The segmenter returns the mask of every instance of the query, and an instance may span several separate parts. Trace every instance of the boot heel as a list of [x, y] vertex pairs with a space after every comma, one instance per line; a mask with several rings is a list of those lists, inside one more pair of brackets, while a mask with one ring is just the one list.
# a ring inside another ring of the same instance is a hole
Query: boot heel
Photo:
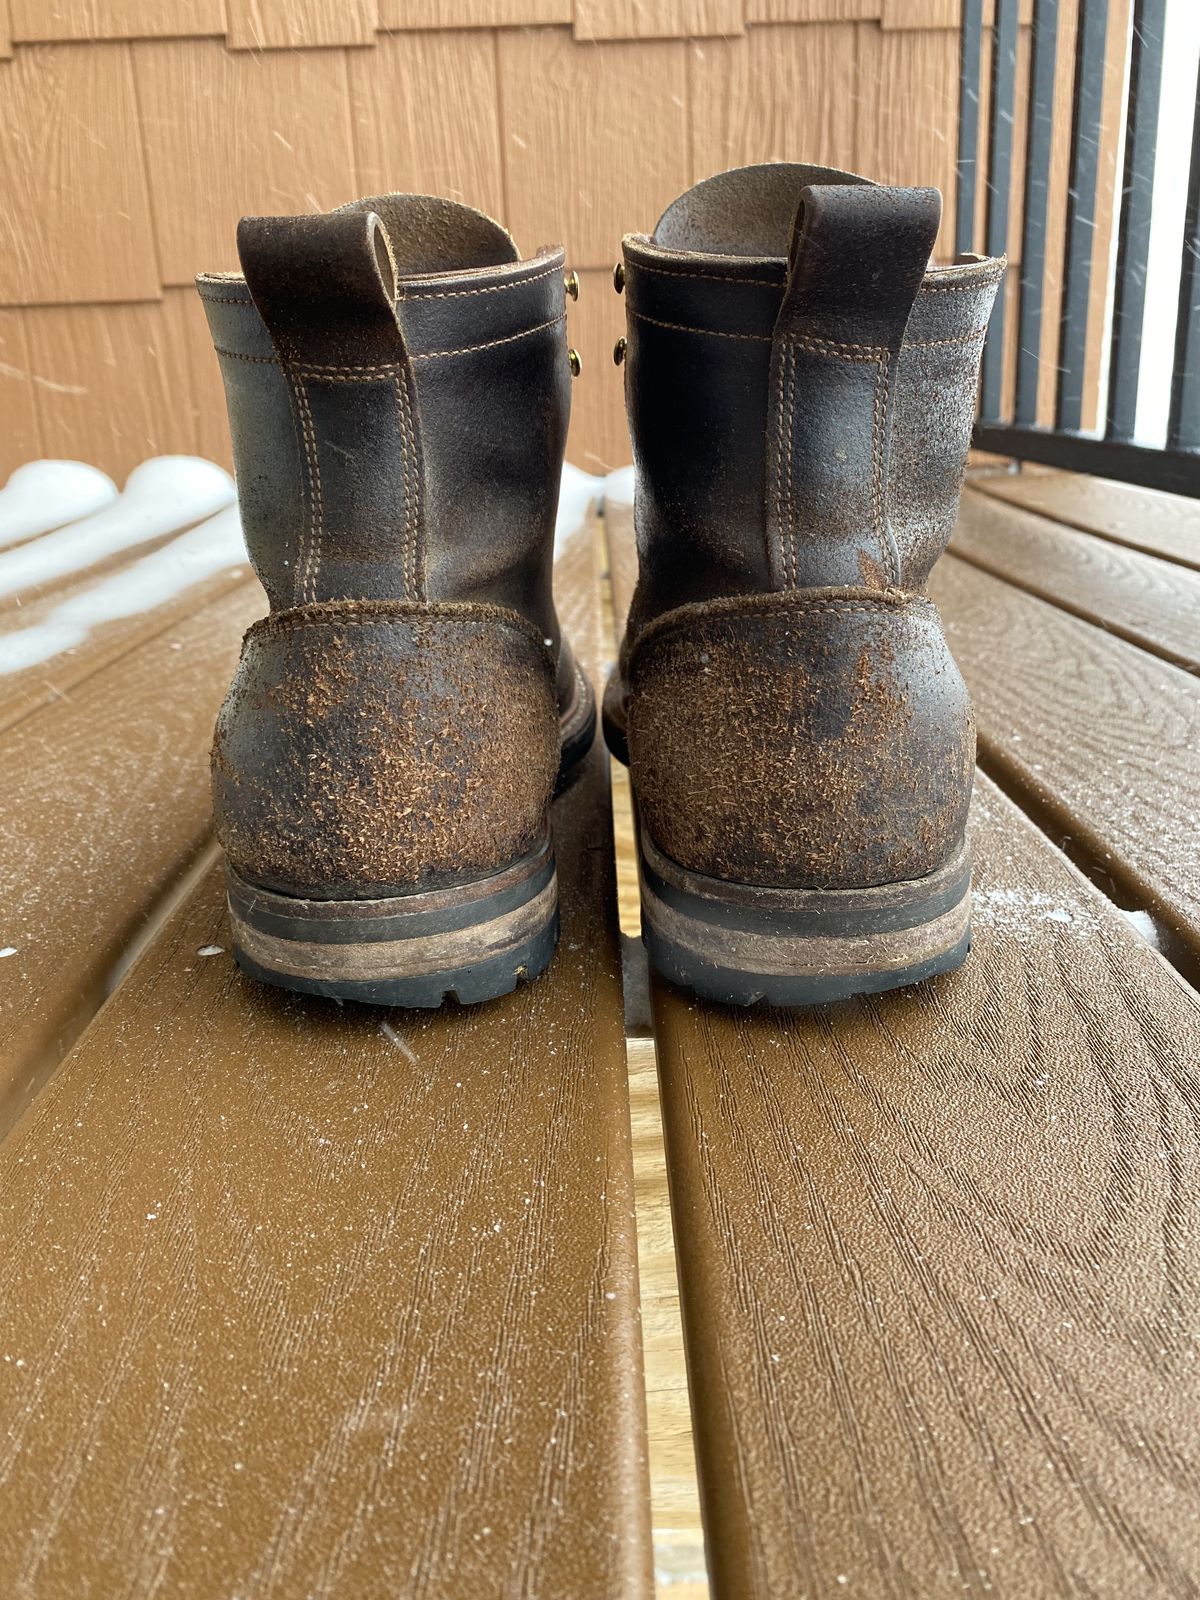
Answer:
[[321, 900], [296, 898], [256, 887], [228, 868], [228, 896], [236, 960], [242, 969], [260, 981], [304, 993], [389, 1006], [437, 1008], [448, 995], [467, 1005], [509, 994], [520, 981], [537, 977], [551, 961], [558, 937], [557, 881], [552, 850], [548, 840], [539, 850], [502, 872], [451, 887], [375, 900]]
[[705, 998], [745, 1007], [759, 1001], [778, 1006], [810, 1005], [907, 985], [961, 966], [970, 949], [970, 858], [965, 844], [954, 860], [924, 879], [875, 887], [833, 890], [783, 889], [731, 883], [687, 871], [659, 853], [643, 830], [639, 846], [643, 937], [651, 962], [663, 976]]

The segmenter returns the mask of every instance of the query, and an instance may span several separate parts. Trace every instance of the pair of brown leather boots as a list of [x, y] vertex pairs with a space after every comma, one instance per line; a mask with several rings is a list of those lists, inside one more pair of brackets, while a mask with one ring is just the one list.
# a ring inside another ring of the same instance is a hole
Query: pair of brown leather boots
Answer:
[[[975, 257], [930, 269], [941, 203], [936, 190], [886, 188], [831, 169], [775, 163], [732, 171], [697, 185], [669, 207], [651, 236], [626, 236], [616, 278], [629, 314], [623, 369], [634, 453], [639, 581], [604, 716], [608, 744], [630, 767], [638, 807], [645, 941], [666, 977], [725, 1002], [807, 1003], [894, 986], [958, 966], [969, 948], [969, 860], [964, 836], [975, 748], [969, 702], [923, 584], [953, 528], [971, 428], [981, 345], [1004, 263]], [[447, 199], [390, 194], [319, 216], [244, 219], [237, 235], [243, 274], [198, 279], [225, 380], [245, 538], [271, 612], [251, 629], [215, 734], [214, 791], [238, 961], [260, 979], [313, 993], [408, 1007], [488, 1000], [545, 969], [557, 940], [557, 888], [549, 819], [552, 796], [593, 740], [595, 698], [559, 630], [552, 594], [553, 529], [571, 400], [562, 251], [523, 258], [497, 222]]]

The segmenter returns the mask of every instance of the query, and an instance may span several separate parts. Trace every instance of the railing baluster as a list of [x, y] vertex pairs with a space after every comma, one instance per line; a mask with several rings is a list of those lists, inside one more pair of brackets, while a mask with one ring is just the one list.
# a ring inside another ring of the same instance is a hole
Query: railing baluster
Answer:
[[955, 250], [959, 256], [974, 251], [974, 219], [977, 189], [981, 68], [983, 21], [983, 0], [964, 0], [961, 43], [959, 115], [956, 197]]
[[1029, 106], [1025, 175], [1015, 416], [1018, 423], [1035, 423], [1037, 414], [1045, 277], [1049, 186], [1052, 158], [1053, 115], [1059, 0], [1035, 0], [1031, 52]]
[[1172, 393], [1167, 444], [1171, 450], [1200, 450], [1200, 84], [1198, 80], [1184, 236]]
[[1156, 150], [1161, 88], [1166, 0], [1136, 0], [1131, 41], [1129, 94], [1123, 182], [1120, 215], [1111, 352], [1107, 436], [1126, 442], [1133, 440], [1136, 424]]
[[1076, 51], [1067, 216], [1057, 412], [1057, 428], [1077, 433], [1082, 425], [1089, 299], [1094, 241], [1108, 6], [1107, 0], [1080, 0]]
[[[997, 257], [1007, 250], [1011, 186], [1016, 87], [1016, 63], [1018, 32], [1018, 0], [995, 0], [996, 16], [992, 56], [985, 243], [986, 254]], [[1003, 402], [1005, 300], [1002, 288], [993, 311], [982, 363], [981, 414], [986, 420], [999, 420]]]

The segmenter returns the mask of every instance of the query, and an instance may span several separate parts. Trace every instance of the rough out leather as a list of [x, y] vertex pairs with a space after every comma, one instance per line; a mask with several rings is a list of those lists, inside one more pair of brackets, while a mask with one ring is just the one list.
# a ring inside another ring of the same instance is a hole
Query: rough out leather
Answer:
[[570, 404], [562, 252], [546, 250], [525, 261], [500, 225], [465, 206], [427, 196], [393, 195], [364, 200], [327, 215], [243, 219], [237, 236], [243, 275], [203, 275], [197, 280], [225, 381], [243, 526], [250, 556], [267, 592], [272, 613], [251, 636], [218, 732], [214, 771], [219, 833], [239, 873], [287, 892], [329, 896], [393, 892], [507, 864], [542, 833], [558, 761], [560, 717], [578, 727], [582, 683], [557, 623], [552, 594], [553, 531]]
[[[627, 722], [631, 769], [643, 818], [657, 846], [688, 868], [735, 881], [811, 887], [865, 886], [921, 875], [946, 861], [960, 843], [972, 774], [973, 731], [965, 694], [922, 586], [953, 530], [970, 436], [982, 342], [1004, 262], [970, 258], [940, 269], [929, 266], [941, 214], [936, 190], [886, 188], [832, 169], [772, 164], [729, 172], [696, 186], [668, 208], [652, 236], [627, 235], [622, 248], [627, 311], [626, 392], [634, 450], [639, 578], [610, 707]], [[729, 602], [772, 595], [769, 609]]]

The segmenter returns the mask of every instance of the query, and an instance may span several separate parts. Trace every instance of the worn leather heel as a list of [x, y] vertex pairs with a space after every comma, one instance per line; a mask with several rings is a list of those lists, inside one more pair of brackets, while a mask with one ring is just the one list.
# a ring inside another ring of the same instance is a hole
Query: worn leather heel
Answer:
[[252, 885], [229, 868], [228, 895], [237, 964], [257, 979], [308, 994], [398, 1007], [437, 1008], [450, 996], [467, 1005], [499, 997], [543, 972], [553, 956], [558, 934], [557, 880], [552, 849], [548, 839], [540, 849], [504, 871], [450, 887], [374, 900], [316, 900], [283, 895]]
[[923, 879], [866, 888], [826, 890], [771, 888], [725, 882], [687, 871], [658, 851], [643, 830], [639, 844], [643, 937], [652, 964], [663, 976], [703, 997], [728, 1004], [811, 1005], [900, 987], [959, 967], [970, 949], [970, 860], [966, 843], [948, 864]]

